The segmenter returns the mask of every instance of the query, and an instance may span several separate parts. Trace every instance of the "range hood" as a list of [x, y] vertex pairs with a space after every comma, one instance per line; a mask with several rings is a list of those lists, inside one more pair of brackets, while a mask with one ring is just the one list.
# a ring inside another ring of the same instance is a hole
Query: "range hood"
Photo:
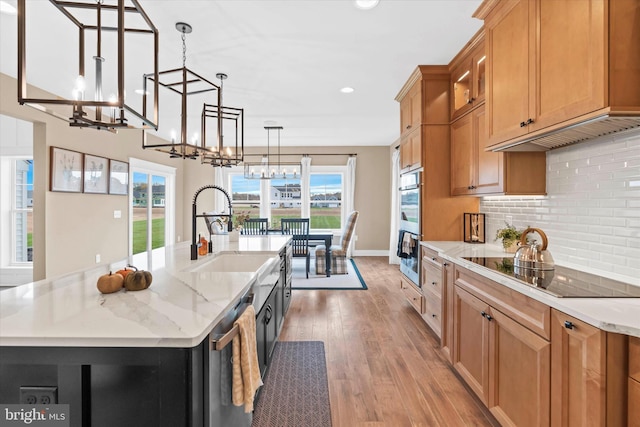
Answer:
[[492, 145], [486, 148], [486, 151], [500, 152], [507, 151], [546, 151], [593, 139], [599, 137], [613, 134], [640, 128], [640, 116], [636, 115], [615, 115], [609, 113], [586, 119], [560, 127], [554, 126], [547, 131], [543, 130], [534, 133], [529, 136], [525, 136], [524, 139], [512, 140]]

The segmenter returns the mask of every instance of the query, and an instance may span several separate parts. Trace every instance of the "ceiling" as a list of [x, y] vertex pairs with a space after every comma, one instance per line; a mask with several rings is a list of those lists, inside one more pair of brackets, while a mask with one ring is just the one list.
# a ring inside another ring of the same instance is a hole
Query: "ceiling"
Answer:
[[[181, 67], [182, 63], [182, 42], [174, 24], [180, 21], [190, 24], [194, 31], [186, 36], [186, 66], [217, 84], [216, 73], [225, 72], [229, 77], [224, 83], [224, 104], [245, 109], [245, 146], [266, 146], [265, 121], [282, 127], [281, 146], [389, 146], [399, 137], [399, 105], [394, 99], [418, 64], [447, 64], [481, 26], [482, 22], [471, 17], [482, 0], [380, 0], [378, 6], [370, 10], [357, 9], [352, 0], [249, 0], [201, 1], [139, 0], [142, 6], [160, 32], [159, 70]], [[2, 13], [0, 17], [0, 72], [16, 77], [17, 16]], [[57, 88], [48, 65], [29, 69], [28, 82], [56, 93]], [[27, 23], [34, 28], [51, 28], [46, 40], [58, 47], [67, 44], [53, 27], [56, 23], [46, 14], [39, 18], [44, 21]], [[344, 94], [339, 90], [347, 86], [354, 88], [354, 93]], [[49, 64], [56, 64], [56, 58], [48, 58]], [[40, 53], [28, 51], [35, 57]]]

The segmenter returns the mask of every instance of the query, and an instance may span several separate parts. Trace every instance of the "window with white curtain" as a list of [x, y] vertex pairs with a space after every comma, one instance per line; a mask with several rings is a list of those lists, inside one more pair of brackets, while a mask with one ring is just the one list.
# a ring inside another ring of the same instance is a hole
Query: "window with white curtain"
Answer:
[[32, 255], [33, 219], [33, 159], [15, 159], [13, 163], [14, 194], [12, 206], [12, 228], [14, 232], [12, 237], [13, 247], [13, 257], [12, 261], [17, 264], [22, 263], [33, 263]]

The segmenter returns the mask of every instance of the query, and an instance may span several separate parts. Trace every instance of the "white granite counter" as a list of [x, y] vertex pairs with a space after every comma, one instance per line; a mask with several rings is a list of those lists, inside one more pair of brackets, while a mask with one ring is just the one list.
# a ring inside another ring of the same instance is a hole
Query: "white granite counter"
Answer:
[[[472, 244], [454, 241], [427, 241], [420, 244], [437, 251], [441, 257], [512, 289], [516, 290], [534, 299], [601, 329], [607, 331], [640, 337], [640, 298], [558, 298], [536, 289], [508, 276], [502, 274], [464, 259], [462, 257], [502, 257], [511, 255], [503, 252], [501, 246], [486, 244]], [[631, 287], [636, 284], [626, 281]], [[607, 276], [620, 281], [622, 279], [609, 276]]]
[[[188, 242], [143, 253], [117, 263], [99, 265], [94, 268], [5, 290], [0, 293], [0, 346], [123, 347], [194, 347], [202, 341], [222, 317], [254, 283], [279, 263], [279, 253], [291, 236], [274, 235], [270, 236], [241, 236], [238, 242], [228, 242], [228, 236], [213, 236], [213, 253], [194, 261], [190, 261], [190, 247]], [[123, 291], [102, 295], [95, 286], [100, 275], [123, 268], [128, 263], [152, 272], [153, 280], [149, 289], [135, 292]], [[270, 254], [262, 266], [251, 272], [215, 272], [197, 268], [223, 253], [242, 254]]]

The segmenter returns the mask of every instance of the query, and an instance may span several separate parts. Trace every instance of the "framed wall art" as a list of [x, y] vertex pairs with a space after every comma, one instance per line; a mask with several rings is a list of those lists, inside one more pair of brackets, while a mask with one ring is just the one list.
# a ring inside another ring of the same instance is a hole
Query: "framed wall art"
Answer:
[[120, 195], [128, 195], [129, 173], [129, 163], [115, 160], [110, 160], [109, 187], [109, 194]]
[[51, 147], [50, 160], [50, 191], [65, 192], [81, 192], [83, 184], [83, 153], [56, 147]]
[[107, 158], [86, 154], [84, 156], [84, 179], [83, 192], [86, 193], [107, 194], [108, 186], [109, 165], [109, 161]]

